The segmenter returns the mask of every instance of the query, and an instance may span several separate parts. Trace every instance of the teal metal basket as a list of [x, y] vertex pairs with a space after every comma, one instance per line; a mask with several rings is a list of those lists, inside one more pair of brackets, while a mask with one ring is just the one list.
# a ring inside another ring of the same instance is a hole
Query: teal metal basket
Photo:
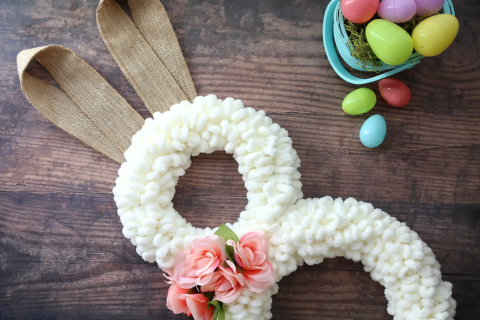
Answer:
[[[384, 64], [380, 67], [373, 67], [369, 64], [363, 69], [361, 63], [351, 55], [348, 45], [348, 36], [343, 21], [343, 16], [340, 7], [340, 0], [332, 0], [329, 4], [326, 10], [323, 23], [323, 41], [326, 54], [329, 61], [335, 71], [341, 78], [350, 83], [359, 85], [374, 82], [393, 75], [407, 69], [411, 68], [420, 63], [424, 56], [414, 52], [405, 63], [395, 66]], [[354, 69], [362, 71], [384, 72], [373, 77], [364, 79], [356, 77], [349, 73], [342, 64], [337, 54], [337, 50], [340, 55], [347, 65]], [[455, 15], [453, 5], [451, 0], [446, 0], [441, 12], [448, 14]]]

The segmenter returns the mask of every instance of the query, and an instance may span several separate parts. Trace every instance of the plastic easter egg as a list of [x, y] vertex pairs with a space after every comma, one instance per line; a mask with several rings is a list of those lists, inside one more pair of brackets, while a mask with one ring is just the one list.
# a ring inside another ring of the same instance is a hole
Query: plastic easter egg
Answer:
[[344, 17], [351, 22], [359, 24], [368, 22], [371, 18], [372, 19], [376, 12], [379, 4], [379, 0], [341, 0], [341, 10]]
[[417, 8], [417, 16], [429, 15], [429, 16], [440, 11], [444, 4], [444, 0], [413, 0], [416, 2]]
[[413, 44], [410, 35], [401, 27], [389, 21], [381, 19], [377, 19], [372, 21], [367, 25], [366, 32], [367, 41], [376, 56], [383, 62], [390, 65], [399, 65], [406, 61], [412, 53], [413, 49]]
[[430, 57], [438, 55], [448, 48], [454, 40], [458, 33], [459, 25], [457, 18], [452, 15], [446, 14], [440, 14], [428, 18], [421, 22], [414, 30], [412, 34], [413, 44], [416, 51], [425, 56]]
[[380, 115], [377, 114], [370, 117], [365, 121], [361, 128], [359, 136], [361, 142], [365, 147], [370, 148], [374, 148], [379, 146], [384, 140], [386, 133], [387, 128], [385, 119]]
[[414, 0], [383, 0], [379, 5], [377, 12], [379, 16], [383, 19], [396, 23], [401, 23], [406, 22], [413, 18], [417, 10], [417, 6]]
[[391, 78], [387, 78], [379, 81], [379, 91], [384, 100], [389, 104], [395, 107], [403, 107], [408, 104], [411, 98], [411, 92], [407, 85], [399, 80]]
[[365, 113], [371, 110], [375, 106], [376, 102], [376, 97], [375, 93], [371, 90], [367, 88], [361, 88], [354, 91], [347, 95], [342, 104], [342, 109], [347, 113], [352, 115], [356, 115]]

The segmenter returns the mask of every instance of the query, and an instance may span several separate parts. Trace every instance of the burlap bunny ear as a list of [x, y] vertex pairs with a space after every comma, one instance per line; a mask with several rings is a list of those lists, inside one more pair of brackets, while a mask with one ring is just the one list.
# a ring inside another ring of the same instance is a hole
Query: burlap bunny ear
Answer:
[[[139, 130], [143, 124], [144, 120], [109, 83], [92, 68], [72, 51], [60, 46], [52, 45], [21, 51], [17, 57], [17, 63], [22, 90], [30, 103], [58, 127], [115, 161], [120, 163], [124, 162], [123, 153], [130, 145], [133, 134]], [[57, 89], [32, 76], [25, 71], [30, 61], [35, 58], [44, 65], [57, 82], [63, 91]]]
[[97, 10], [97, 22], [102, 36], [108, 48], [120, 67], [147, 107], [153, 113], [158, 111], [163, 112], [169, 110], [170, 106], [184, 100], [192, 101], [197, 96], [195, 88], [174, 31], [163, 5], [157, 0], [132, 0], [128, 2], [134, 20], [133, 22], [114, 0], [101, 0]]
[[[71, 50], [61, 46], [51, 45], [22, 51], [17, 58], [17, 64], [22, 90], [31, 104], [57, 126], [96, 150], [119, 163], [124, 162], [123, 152], [130, 146], [132, 136], [142, 127], [144, 120], [108, 82]], [[130, 19], [114, 0], [101, 0], [97, 12], [97, 19], [100, 31], [107, 46], [127, 78], [146, 105], [150, 112], [165, 112], [173, 105], [185, 100], [192, 101], [196, 96], [196, 91], [175, 34], [164, 8], [158, 0], [130, 0], [129, 4], [135, 23]], [[44, 65], [63, 90], [59, 90], [28, 74], [26, 70], [30, 62], [34, 58]]]

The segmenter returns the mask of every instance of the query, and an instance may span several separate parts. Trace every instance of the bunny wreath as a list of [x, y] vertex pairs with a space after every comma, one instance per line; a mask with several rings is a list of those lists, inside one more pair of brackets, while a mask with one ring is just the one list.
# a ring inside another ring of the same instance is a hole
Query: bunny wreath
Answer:
[[[97, 12], [97, 20], [102, 37], [116, 61], [153, 116], [145, 120], [92, 68], [70, 50], [60, 46], [50, 46], [22, 51], [17, 58], [21, 86], [28, 100], [56, 125], [101, 153], [121, 164], [113, 191], [125, 238], [131, 239], [140, 257], [149, 262], [155, 262], [164, 270], [171, 285], [166, 305], [175, 312], [191, 314], [196, 319], [271, 319], [271, 296], [278, 292], [278, 282], [305, 262], [310, 265], [321, 263], [324, 258], [345, 257], [362, 263], [373, 279], [383, 284], [388, 302], [388, 311], [396, 320], [424, 319], [447, 320], [454, 318], [456, 303], [451, 297], [452, 284], [442, 281], [440, 266], [430, 248], [405, 224], [369, 204], [351, 199], [303, 199], [299, 171], [300, 161], [286, 130], [271, 120], [264, 112], [244, 107], [241, 101], [230, 98], [222, 100], [213, 95], [198, 97], [176, 37], [165, 10], [158, 0], [129, 0], [133, 22], [114, 0], [101, 0]], [[178, 180], [191, 165], [191, 156], [223, 150], [234, 155], [247, 190], [248, 203], [237, 222], [215, 228], [200, 229], [188, 224], [173, 207], [172, 200]], [[33, 58], [40, 61], [53, 76], [62, 90], [57, 89], [28, 74], [25, 69]]]
[[[324, 258], [344, 257], [362, 262], [373, 278], [385, 286], [385, 294], [388, 300], [388, 312], [398, 319], [453, 319], [455, 302], [451, 297], [452, 284], [441, 280], [440, 266], [430, 248], [405, 224], [367, 203], [359, 202], [351, 198], [345, 200], [326, 197], [319, 199], [302, 199], [298, 156], [286, 131], [260, 111], [244, 107], [241, 101], [229, 98], [223, 101], [211, 95], [206, 97], [196, 97], [192, 103], [186, 101], [173, 106], [169, 112], [155, 113], [133, 137], [132, 144], [125, 153], [126, 162], [122, 164], [113, 190], [125, 237], [130, 238], [144, 260], [157, 263], [162, 270], [174, 267], [175, 255], [190, 250], [193, 239], [212, 235], [216, 229], [201, 229], [193, 227], [174, 209], [171, 201], [179, 178], [191, 164], [190, 156], [222, 150], [232, 153], [237, 162], [247, 189], [248, 204], [236, 223], [228, 226], [237, 234], [242, 235], [258, 229], [263, 231], [269, 242], [268, 259], [275, 270], [277, 283], [305, 262], [310, 265], [321, 263]], [[276, 285], [262, 293], [255, 293], [246, 286], [239, 299], [225, 305], [232, 319], [270, 319], [271, 297], [279, 289]]]

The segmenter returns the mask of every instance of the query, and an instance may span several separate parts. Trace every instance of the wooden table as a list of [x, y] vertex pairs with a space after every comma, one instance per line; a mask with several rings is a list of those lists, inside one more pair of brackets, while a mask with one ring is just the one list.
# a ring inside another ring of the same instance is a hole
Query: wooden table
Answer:
[[[386, 117], [389, 132], [382, 146], [371, 151], [359, 143], [358, 132], [367, 115], [354, 117], [345, 115], [340, 107], [343, 97], [356, 87], [341, 80], [329, 66], [322, 43], [322, 19], [328, 0], [263, 1], [251, 0], [164, 1], [200, 95], [214, 93], [223, 98], [230, 96], [243, 99], [245, 105], [265, 110], [271, 118], [289, 131], [302, 162], [301, 171], [305, 197], [354, 197], [371, 203], [410, 225], [433, 250], [442, 266], [443, 278], [454, 283], [453, 295], [458, 304], [456, 319], [480, 319], [480, 18], [480, 1], [455, 0], [455, 9], [460, 22], [460, 33], [452, 46], [440, 56], [424, 60], [420, 65], [398, 76], [411, 87], [413, 96], [411, 103], [403, 109], [388, 107], [382, 99], [370, 114], [377, 113]], [[119, 166], [58, 129], [31, 106], [20, 91], [15, 60], [16, 54], [23, 49], [55, 43], [70, 47], [103, 75], [146, 118], [148, 112], [113, 60], [99, 34], [95, 20], [96, 0], [1, 0], [0, 5], [0, 309], [0, 319], [183, 319], [165, 308], [167, 286], [158, 267], [145, 262], [136, 254], [134, 246], [123, 237], [111, 191]], [[274, 319], [393, 319], [386, 313], [386, 302], [381, 285], [371, 280], [360, 264], [343, 259], [333, 259], [313, 267], [303, 267], [282, 281], [273, 304]], [[211, 155], [200, 155], [179, 183], [174, 201], [177, 210], [196, 226], [216, 226], [223, 222], [234, 222], [246, 203], [245, 190], [234, 159], [222, 151]], [[37, 63], [28, 70], [48, 82], [52, 79]]]

